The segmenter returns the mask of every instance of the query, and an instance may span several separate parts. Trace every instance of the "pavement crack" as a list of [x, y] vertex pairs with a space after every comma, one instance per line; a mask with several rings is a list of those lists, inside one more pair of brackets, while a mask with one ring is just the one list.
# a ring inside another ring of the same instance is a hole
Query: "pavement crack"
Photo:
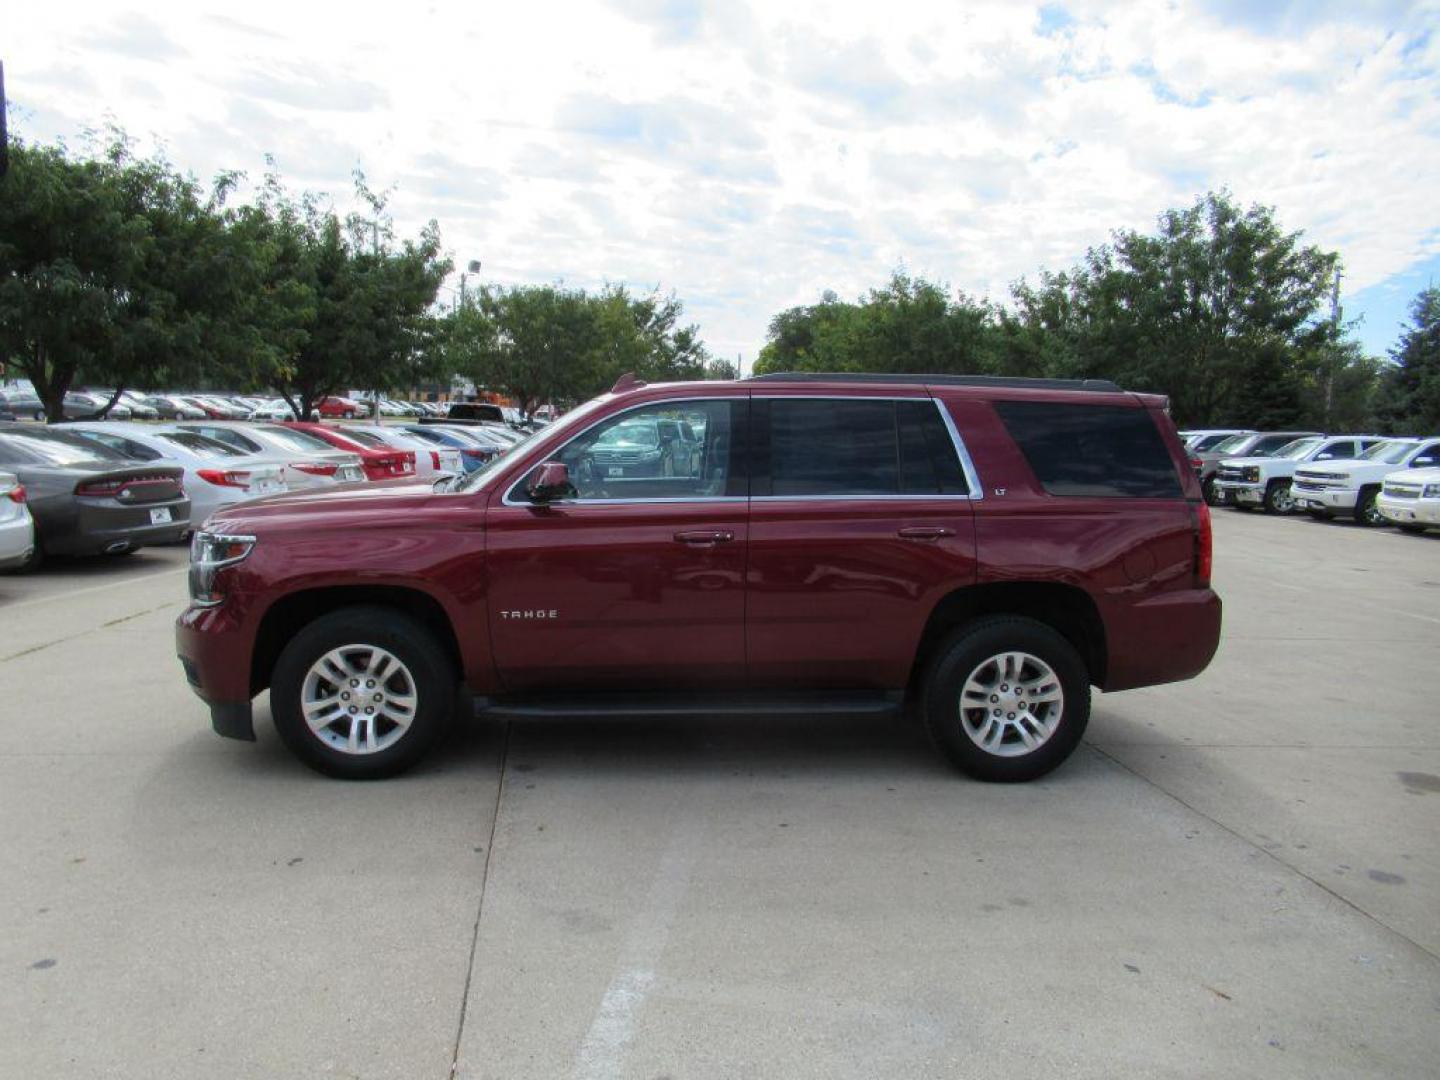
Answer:
[[512, 728], [511, 722], [506, 720], [504, 726], [499, 764], [499, 774], [490, 830], [487, 842], [477, 905], [457, 1027], [448, 1077], [453, 1079], [458, 1073], [460, 1052], [464, 1030], [468, 1017], [469, 996], [478, 948], [478, 940], [489, 878], [501, 805], [506, 784], [508, 757]]
[[1275, 852], [1261, 845], [1170, 791], [1126, 763], [1108, 753], [1096, 744], [1087, 742], [1091, 749], [1105, 759], [1140, 780], [1165, 796], [1276, 863], [1309, 882], [1331, 897], [1389, 933], [1402, 940], [1433, 960], [1440, 961], [1440, 955], [1389, 924], [1307, 872], [1282, 858]]
[[131, 613], [79, 632], [29, 647], [0, 658], [1, 664], [39, 652], [54, 646], [67, 643], [149, 614], [174, 606], [174, 601], [168, 601], [159, 605]]

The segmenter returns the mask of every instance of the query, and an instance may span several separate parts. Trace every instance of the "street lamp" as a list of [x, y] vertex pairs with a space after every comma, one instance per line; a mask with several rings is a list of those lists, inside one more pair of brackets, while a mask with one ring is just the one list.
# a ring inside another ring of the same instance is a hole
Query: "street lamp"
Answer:
[[462, 271], [460, 278], [460, 289], [459, 298], [460, 306], [464, 306], [465, 298], [466, 279], [468, 274], [478, 274], [481, 269], [481, 261], [473, 259], [468, 262], [467, 271]]

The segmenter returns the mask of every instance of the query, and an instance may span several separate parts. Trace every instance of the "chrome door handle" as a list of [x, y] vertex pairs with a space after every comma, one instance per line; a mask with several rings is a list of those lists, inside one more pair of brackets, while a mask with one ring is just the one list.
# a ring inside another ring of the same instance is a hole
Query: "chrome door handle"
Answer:
[[734, 533], [726, 530], [697, 530], [674, 533], [674, 540], [681, 543], [700, 546], [712, 546], [718, 543], [734, 541]]
[[955, 530], [940, 526], [916, 526], [899, 529], [897, 535], [902, 538], [913, 540], [934, 540], [955, 535]]

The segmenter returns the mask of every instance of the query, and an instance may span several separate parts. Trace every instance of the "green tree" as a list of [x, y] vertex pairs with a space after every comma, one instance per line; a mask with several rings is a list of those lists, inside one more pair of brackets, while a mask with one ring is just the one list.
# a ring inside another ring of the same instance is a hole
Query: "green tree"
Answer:
[[1225, 192], [1207, 194], [1189, 208], [1162, 213], [1155, 235], [1120, 230], [1108, 245], [1090, 251], [1076, 268], [1063, 274], [1041, 274], [1036, 288], [1022, 281], [1013, 290], [1018, 322], [1011, 340], [1028, 345], [1026, 355], [1040, 357], [1050, 374], [1110, 378], [1131, 389], [1168, 394], [1178, 422], [1197, 425], [1244, 422], [1294, 423], [1302, 418], [1306, 355], [1338, 340], [1340, 328], [1321, 316], [1338, 263], [1338, 255], [1301, 243], [1301, 234], [1282, 231], [1272, 209], [1256, 205], [1242, 211]]
[[998, 312], [989, 305], [960, 294], [952, 298], [944, 286], [897, 272], [883, 288], [872, 290], [855, 303], [843, 302], [828, 290], [819, 304], [788, 309], [775, 316], [754, 369], [759, 374], [781, 371], [933, 373], [989, 373], [999, 364], [1001, 338]]
[[179, 175], [163, 158], [137, 159], [123, 133], [115, 132], [100, 156], [73, 159], [64, 148], [14, 144], [9, 172], [0, 181], [0, 348], [32, 382], [52, 421], [62, 418], [64, 396], [79, 380], [115, 387], [115, 397], [126, 387], [151, 387], [174, 373], [192, 371], [206, 357], [223, 357], [241, 348], [246, 335], [236, 320], [237, 298], [246, 290], [245, 260], [235, 257], [221, 208], [235, 178], [223, 175], [207, 195], [193, 177]]
[[1415, 297], [1411, 305], [1411, 322], [1390, 354], [1393, 366], [1385, 373], [1380, 408], [1381, 417], [1388, 430], [1404, 433], [1429, 434], [1440, 432], [1440, 287], [1430, 286]]

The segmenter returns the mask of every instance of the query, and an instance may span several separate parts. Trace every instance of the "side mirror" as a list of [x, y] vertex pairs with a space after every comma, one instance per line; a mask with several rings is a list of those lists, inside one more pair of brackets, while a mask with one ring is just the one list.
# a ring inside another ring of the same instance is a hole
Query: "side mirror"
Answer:
[[560, 462], [546, 462], [539, 466], [532, 475], [527, 488], [527, 494], [533, 503], [544, 504], [559, 499], [572, 497], [577, 493], [569, 478], [568, 467]]

